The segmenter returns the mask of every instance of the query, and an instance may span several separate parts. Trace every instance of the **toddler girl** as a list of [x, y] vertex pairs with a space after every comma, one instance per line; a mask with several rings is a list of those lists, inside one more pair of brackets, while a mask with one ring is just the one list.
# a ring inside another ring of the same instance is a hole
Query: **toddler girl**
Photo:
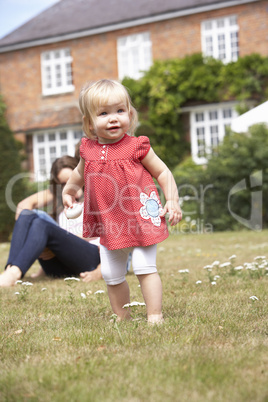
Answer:
[[[132, 267], [140, 283], [147, 310], [148, 323], [158, 323], [162, 322], [162, 284], [156, 268], [156, 245], [168, 237], [168, 231], [164, 216], [168, 211], [170, 224], [175, 225], [182, 219], [176, 183], [170, 171], [164, 163], [154, 152], [147, 137], [133, 137], [137, 122], [137, 113], [132, 104], [126, 88], [118, 82], [110, 80], [100, 80], [82, 89], [79, 102], [83, 118], [83, 129], [88, 138], [83, 138], [80, 149], [81, 160], [73, 172], [63, 191], [63, 203], [65, 208], [72, 207], [75, 202], [75, 195], [80, 187], [85, 186], [83, 237], [100, 237], [101, 268], [103, 277], [106, 282], [111, 306], [118, 319], [129, 318], [129, 311], [122, 307], [130, 301], [129, 288], [125, 278], [128, 255], [132, 251]], [[162, 208], [159, 197], [153, 178], [157, 180], [166, 198], [166, 205]]]

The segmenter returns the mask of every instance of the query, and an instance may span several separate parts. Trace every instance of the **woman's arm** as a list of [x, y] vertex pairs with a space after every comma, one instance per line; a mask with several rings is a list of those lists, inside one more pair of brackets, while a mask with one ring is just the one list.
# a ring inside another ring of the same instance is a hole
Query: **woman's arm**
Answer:
[[169, 211], [169, 221], [172, 226], [176, 225], [182, 218], [182, 213], [179, 204], [179, 197], [176, 183], [174, 178], [171, 172], [166, 165], [155, 153], [152, 148], [151, 148], [145, 157], [140, 161], [143, 165], [157, 181], [162, 189], [166, 199], [166, 203], [163, 210], [162, 217]]
[[42, 208], [52, 202], [53, 198], [53, 196], [50, 190], [48, 189], [47, 189], [34, 194], [30, 196], [19, 202], [16, 209], [16, 214], [15, 219], [17, 220], [22, 210], [27, 209], [31, 210], [36, 209]]

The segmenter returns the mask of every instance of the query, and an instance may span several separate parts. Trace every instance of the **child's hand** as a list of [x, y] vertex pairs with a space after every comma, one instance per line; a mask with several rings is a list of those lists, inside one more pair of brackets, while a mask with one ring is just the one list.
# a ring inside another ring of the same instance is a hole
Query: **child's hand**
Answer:
[[181, 221], [182, 217], [182, 212], [178, 202], [176, 201], [167, 201], [160, 216], [164, 216], [167, 213], [169, 213], [169, 217], [168, 220], [171, 226], [174, 226]]
[[62, 198], [64, 209], [65, 215], [68, 208], [72, 208], [74, 203], [75, 203], [76, 200], [75, 197], [68, 194], [64, 194], [63, 193]]

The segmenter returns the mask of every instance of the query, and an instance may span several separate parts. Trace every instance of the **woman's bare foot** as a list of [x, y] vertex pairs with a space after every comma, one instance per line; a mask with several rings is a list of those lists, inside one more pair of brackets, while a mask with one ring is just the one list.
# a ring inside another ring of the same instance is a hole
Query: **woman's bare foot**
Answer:
[[45, 276], [45, 274], [44, 270], [40, 267], [38, 271], [35, 273], [31, 274], [31, 278], [36, 278], [40, 277]]
[[84, 279], [81, 280], [84, 282], [90, 283], [89, 282], [101, 280], [102, 279], [101, 268], [99, 264], [96, 269], [92, 271], [88, 271], [80, 273], [80, 277]]
[[16, 266], [9, 266], [0, 276], [0, 287], [8, 287], [13, 286], [15, 285], [17, 280], [18, 280], [21, 278], [22, 274], [21, 270]]

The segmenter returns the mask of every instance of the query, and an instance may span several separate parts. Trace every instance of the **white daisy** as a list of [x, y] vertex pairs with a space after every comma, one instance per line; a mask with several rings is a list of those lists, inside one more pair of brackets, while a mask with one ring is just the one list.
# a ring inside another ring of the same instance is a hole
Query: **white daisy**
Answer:
[[123, 308], [127, 308], [137, 306], [145, 306], [145, 303], [142, 303], [134, 301], [133, 302], [125, 304], [123, 307]]
[[236, 259], [237, 256], [235, 255], [233, 255], [229, 257], [229, 260], [233, 260]]
[[217, 266], [221, 263], [218, 261], [214, 261], [212, 264], [212, 266]]
[[229, 266], [232, 264], [230, 262], [226, 262], [222, 264], [221, 263], [220, 268], [224, 268]]
[[207, 265], [202, 268], [204, 269], [210, 270], [214, 267], [212, 265]]
[[238, 271], [243, 270], [243, 266], [238, 266], [233, 269], [236, 271]]
[[75, 277], [68, 277], [63, 280], [65, 281], [80, 281], [80, 279]]

